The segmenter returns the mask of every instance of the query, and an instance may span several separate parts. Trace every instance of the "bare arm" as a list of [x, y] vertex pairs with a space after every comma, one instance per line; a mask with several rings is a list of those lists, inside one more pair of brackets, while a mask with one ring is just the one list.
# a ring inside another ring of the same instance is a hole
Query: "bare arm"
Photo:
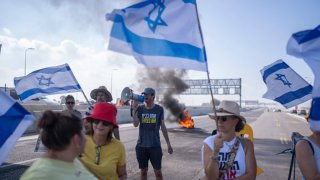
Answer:
[[249, 139], [245, 139], [245, 145], [246, 149], [245, 150], [246, 166], [246, 170], [245, 174], [235, 179], [238, 180], [252, 180], [256, 179], [256, 172], [257, 166], [255, 157], [254, 152], [254, 148], [253, 144]]
[[117, 171], [119, 178], [119, 180], [126, 180], [127, 179], [126, 164], [125, 164], [121, 166], [118, 165], [117, 167]]
[[140, 122], [137, 114], [138, 114], [136, 110], [134, 110], [133, 117], [133, 123], [134, 127], [138, 127]]
[[161, 120], [161, 130], [167, 144], [168, 149], [168, 153], [171, 154], [173, 153], [173, 150], [171, 146], [168, 134], [165, 123], [164, 124], [164, 120]]
[[204, 144], [204, 148], [203, 150], [204, 156], [203, 154], [204, 168], [207, 179], [218, 179], [219, 175], [219, 160], [217, 159], [212, 159], [211, 157], [215, 157], [217, 158], [218, 156], [219, 151], [212, 151], [207, 144]]
[[134, 127], [138, 127], [140, 122], [139, 120], [137, 111], [138, 107], [138, 102], [134, 100], [132, 100], [132, 105], [133, 111], [132, 109], [133, 116], [132, 114], [133, 119], [133, 123]]
[[320, 174], [317, 170], [317, 168], [316, 161], [311, 148], [307, 141], [305, 140], [300, 140], [296, 145], [296, 156], [299, 167], [305, 179], [309, 180], [313, 180], [320, 179]]

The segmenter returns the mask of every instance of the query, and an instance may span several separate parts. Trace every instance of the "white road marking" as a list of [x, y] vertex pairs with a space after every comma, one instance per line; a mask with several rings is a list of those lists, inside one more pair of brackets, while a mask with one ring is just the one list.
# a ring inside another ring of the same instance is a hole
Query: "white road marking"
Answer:
[[33, 135], [31, 136], [26, 136], [19, 138], [18, 142], [19, 141], [23, 141], [30, 140], [37, 139], [39, 135]]
[[289, 144], [289, 141], [285, 134], [280, 134], [280, 138], [281, 144]]

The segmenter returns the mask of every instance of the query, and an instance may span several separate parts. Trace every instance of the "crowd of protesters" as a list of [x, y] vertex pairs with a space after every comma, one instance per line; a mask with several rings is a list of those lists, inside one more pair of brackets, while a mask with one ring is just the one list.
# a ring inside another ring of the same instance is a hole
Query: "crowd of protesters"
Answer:
[[[120, 141], [119, 127], [116, 118], [118, 110], [112, 102], [112, 95], [103, 85], [91, 91], [90, 95], [97, 103], [89, 107], [83, 116], [75, 108], [75, 100], [73, 96], [69, 95], [65, 97], [66, 110], [61, 112], [45, 111], [38, 121], [41, 140], [47, 150], [40, 159], [35, 162], [20, 178], [24, 180], [31, 179], [100, 179], [123, 180], [127, 178], [125, 145]], [[209, 118], [215, 119], [216, 127], [215, 133], [204, 140], [201, 154], [204, 172], [204, 179], [255, 179], [257, 166], [252, 141], [246, 138], [240, 137], [236, 134], [243, 129], [246, 124], [246, 119], [240, 115], [240, 109], [238, 103], [231, 101], [222, 101], [215, 114], [209, 114]], [[160, 128], [166, 142], [168, 153], [172, 155], [173, 151], [164, 120], [164, 108], [155, 102], [156, 91], [152, 88], [145, 88], [142, 93], [144, 97], [144, 104], [139, 104], [138, 101], [132, 100], [132, 118], [134, 127], [139, 127], [139, 134], [136, 146], [136, 157], [140, 171], [140, 179], [147, 179], [149, 160], [153, 168], [156, 179], [163, 179], [162, 170], [162, 151], [159, 132]], [[319, 132], [314, 132], [309, 137], [305, 137], [296, 144], [296, 151], [297, 161], [304, 179], [320, 179]]]
[[[101, 86], [91, 91], [90, 96], [96, 101], [94, 105], [90, 105], [83, 116], [79, 111], [75, 109], [75, 98], [71, 95], [66, 96], [65, 100], [66, 110], [60, 112], [46, 111], [38, 121], [38, 125], [42, 142], [48, 151], [26, 171], [21, 177], [21, 179], [103, 179], [120, 180], [127, 179], [125, 146], [120, 140], [119, 127], [116, 120], [117, 113], [117, 109], [115, 105], [111, 103], [112, 96], [105, 86]], [[133, 125], [139, 128], [139, 136], [136, 147], [136, 156], [141, 172], [141, 179], [147, 179], [148, 165], [149, 159], [153, 167], [155, 173], [156, 179], [163, 179], [161, 170], [162, 152], [159, 134], [160, 127], [167, 143], [168, 149], [168, 153], [173, 153], [168, 134], [164, 121], [164, 109], [159, 105], [154, 103], [155, 97], [155, 90], [152, 88], [146, 88], [143, 93], [145, 101], [145, 105], [138, 105], [137, 101], [132, 101], [134, 111], [133, 120]]]

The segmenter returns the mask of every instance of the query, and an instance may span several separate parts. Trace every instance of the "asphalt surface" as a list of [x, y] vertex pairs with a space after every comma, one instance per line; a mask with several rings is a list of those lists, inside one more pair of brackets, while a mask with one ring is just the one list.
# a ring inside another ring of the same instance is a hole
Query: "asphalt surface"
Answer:
[[[257, 180], [282, 179], [288, 179], [289, 167], [290, 166], [291, 154], [276, 154], [288, 148], [292, 148], [291, 137], [291, 132], [297, 131], [304, 135], [310, 134], [308, 124], [301, 117], [283, 112], [268, 112], [263, 109], [259, 109], [242, 113], [242, 115], [246, 117], [247, 121], [252, 127], [254, 131], [254, 140], [255, 152], [258, 166], [265, 170], [263, 174], [257, 176]], [[166, 144], [160, 131], [163, 151], [162, 171], [165, 179], [184, 180], [189, 180], [198, 179], [203, 176], [203, 169], [201, 161], [201, 148], [203, 140], [210, 135], [215, 126], [214, 122], [206, 116], [193, 117], [195, 124], [195, 129], [186, 129], [181, 127], [176, 123], [172, 123], [166, 122], [172, 147], [174, 151], [173, 155], [168, 154]], [[33, 152], [36, 144], [37, 136], [24, 137], [18, 142], [14, 149], [5, 162], [0, 168], [0, 179], [18, 179], [21, 175], [37, 158], [41, 157], [41, 153], [37, 153]], [[135, 155], [135, 147], [138, 135], [138, 128], [134, 128], [131, 124], [120, 125], [120, 134], [122, 142], [126, 145], [127, 167], [128, 179], [139, 179], [140, 174]], [[148, 179], [155, 179], [155, 178], [150, 164]], [[296, 169], [296, 178], [301, 180], [301, 175], [297, 166]]]

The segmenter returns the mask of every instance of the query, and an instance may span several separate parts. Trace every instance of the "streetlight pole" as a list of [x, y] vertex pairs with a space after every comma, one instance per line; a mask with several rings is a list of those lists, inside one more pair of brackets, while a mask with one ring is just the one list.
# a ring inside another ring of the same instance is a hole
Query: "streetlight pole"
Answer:
[[29, 50], [33, 50], [36, 48], [26, 48], [25, 51], [25, 61], [24, 74], [25, 77], [26, 73], [26, 69], [27, 55], [27, 51]]
[[112, 91], [113, 79], [113, 71], [119, 70], [117, 69], [112, 69], [111, 72], [111, 86], [110, 84], [111, 89], [111, 93], [112, 95]]

